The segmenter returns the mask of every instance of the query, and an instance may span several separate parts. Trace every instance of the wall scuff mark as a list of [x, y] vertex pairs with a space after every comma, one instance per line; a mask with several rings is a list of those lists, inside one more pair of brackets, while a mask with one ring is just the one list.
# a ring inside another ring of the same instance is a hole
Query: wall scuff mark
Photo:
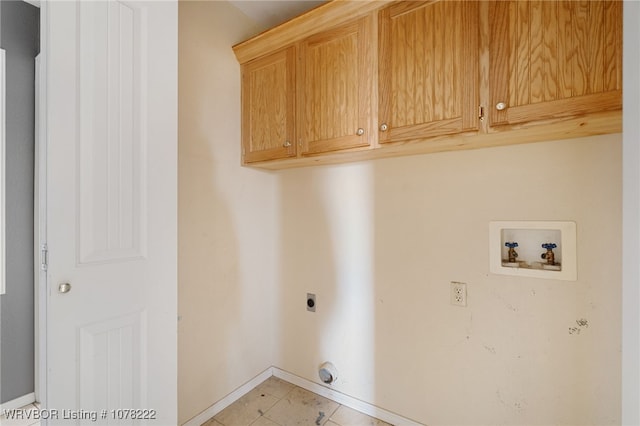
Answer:
[[588, 327], [589, 325], [587, 320], [585, 319], [580, 319], [575, 321], [580, 327]]
[[582, 318], [582, 319], [575, 320], [578, 327], [569, 327], [569, 334], [580, 334], [581, 330], [584, 328], [588, 328], [589, 324], [587, 319]]

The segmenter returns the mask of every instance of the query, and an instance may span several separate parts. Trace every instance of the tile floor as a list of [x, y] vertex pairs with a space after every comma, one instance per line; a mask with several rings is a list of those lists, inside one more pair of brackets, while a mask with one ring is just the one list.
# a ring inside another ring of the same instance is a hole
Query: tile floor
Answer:
[[271, 377], [262, 383], [201, 426], [291, 426], [295, 425], [354, 426], [392, 426], [387, 423], [371, 417], [289, 383], [275, 377]]
[[[393, 426], [380, 420], [366, 415], [275, 377], [271, 377], [265, 381], [214, 417], [206, 422], [203, 426], [291, 426], [295, 425], [354, 426]], [[39, 420], [15, 419], [8, 420], [3, 415], [0, 419], [0, 426], [39, 426]], [[29, 404], [20, 410], [38, 410], [37, 404]]]

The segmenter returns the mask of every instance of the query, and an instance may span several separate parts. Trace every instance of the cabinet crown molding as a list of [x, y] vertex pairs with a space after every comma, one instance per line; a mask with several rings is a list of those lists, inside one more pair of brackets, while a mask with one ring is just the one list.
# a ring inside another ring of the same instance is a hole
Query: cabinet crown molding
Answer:
[[368, 14], [398, 0], [332, 0], [273, 28], [267, 30], [247, 40], [233, 46], [234, 53], [239, 63], [244, 64], [263, 55], [268, 52], [296, 42], [333, 26], [339, 25]]

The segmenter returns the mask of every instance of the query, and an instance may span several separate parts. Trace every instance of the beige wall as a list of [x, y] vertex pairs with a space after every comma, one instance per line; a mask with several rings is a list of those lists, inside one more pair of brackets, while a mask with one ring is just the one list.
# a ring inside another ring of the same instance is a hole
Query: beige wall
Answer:
[[[577, 140], [400, 158], [346, 165], [279, 172], [282, 209], [282, 274], [280, 304], [281, 351], [277, 366], [316, 382], [318, 364], [332, 360], [340, 372], [336, 389], [427, 424], [510, 424], [615, 424], [620, 422], [621, 180], [621, 135], [611, 135]], [[569, 220], [577, 222], [578, 281], [571, 282], [491, 275], [488, 271], [488, 226], [490, 220]], [[449, 281], [462, 281], [468, 284], [468, 308], [459, 308], [449, 304]], [[317, 293], [317, 313], [307, 313], [303, 303], [306, 292]], [[576, 320], [586, 319], [589, 327], [578, 327]], [[573, 327], [581, 329], [579, 334], [568, 332]]]
[[179, 316], [179, 422], [184, 422], [207, 408], [272, 364], [274, 349], [278, 343], [273, 338], [275, 325], [273, 291], [277, 263], [272, 244], [277, 236], [270, 226], [277, 221], [278, 207], [276, 203], [274, 177], [249, 169], [239, 167], [240, 101], [240, 81], [239, 68], [230, 46], [254, 32], [253, 23], [226, 2], [181, 2], [179, 6]]
[[[612, 424], [620, 423], [621, 177], [621, 136], [613, 135], [576, 140], [374, 161], [346, 165], [268, 172], [239, 167], [239, 68], [229, 46], [257, 31], [250, 21], [225, 2], [180, 2], [179, 300], [179, 414], [181, 423], [194, 416], [272, 364], [317, 383], [317, 365], [328, 359], [339, 368], [337, 390], [429, 425], [450, 424]], [[488, 273], [488, 223], [492, 220], [574, 220], [578, 230], [578, 282], [566, 282], [492, 275]], [[467, 282], [469, 307], [462, 308], [449, 305], [449, 281]], [[318, 311], [313, 315], [305, 310], [305, 293], [317, 293]], [[578, 334], [568, 332], [581, 318], [589, 322]]]

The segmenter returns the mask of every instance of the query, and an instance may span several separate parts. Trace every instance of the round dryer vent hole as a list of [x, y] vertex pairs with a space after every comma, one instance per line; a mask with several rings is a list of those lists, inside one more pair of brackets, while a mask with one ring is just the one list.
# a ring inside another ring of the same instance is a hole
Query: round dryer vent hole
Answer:
[[330, 384], [334, 383], [337, 379], [338, 373], [337, 375], [337, 370], [333, 364], [329, 362], [325, 362], [320, 366], [319, 371], [319, 376], [322, 382], [326, 384]]

